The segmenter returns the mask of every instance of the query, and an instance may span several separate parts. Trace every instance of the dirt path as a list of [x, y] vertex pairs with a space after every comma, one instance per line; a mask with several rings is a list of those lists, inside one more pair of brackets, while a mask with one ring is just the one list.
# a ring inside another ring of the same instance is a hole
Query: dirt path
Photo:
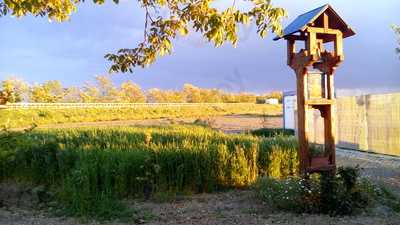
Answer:
[[[228, 133], [235, 133], [242, 132], [248, 130], [252, 130], [264, 127], [277, 128], [282, 127], [282, 117], [264, 117], [256, 115], [229, 115], [227, 116], [205, 117], [200, 119], [208, 122], [211, 127], [221, 130]], [[164, 118], [162, 119], [132, 120], [124, 121], [108, 121], [90, 122], [68, 123], [63, 124], [43, 125], [39, 126], [39, 128], [63, 128], [88, 127], [131, 126], [148, 126], [157, 125], [180, 124], [189, 124], [195, 122], [198, 118]]]

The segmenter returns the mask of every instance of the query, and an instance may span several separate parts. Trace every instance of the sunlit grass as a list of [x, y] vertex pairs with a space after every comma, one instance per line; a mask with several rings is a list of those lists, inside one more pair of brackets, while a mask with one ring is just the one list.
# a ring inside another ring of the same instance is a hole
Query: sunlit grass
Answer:
[[75, 215], [96, 214], [92, 205], [100, 205], [107, 201], [129, 197], [149, 197], [156, 193], [187, 193], [210, 192], [227, 188], [244, 188], [254, 183], [259, 176], [286, 177], [296, 174], [297, 166], [296, 140], [292, 137], [260, 138], [249, 135], [230, 135], [200, 126], [167, 126], [163, 127], [91, 128], [67, 129], [43, 129], [16, 136], [12, 144], [1, 146], [1, 180], [13, 180], [54, 187], [57, 191], [59, 200]]
[[205, 116], [211, 116], [235, 114], [252, 114], [274, 116], [281, 115], [281, 105], [251, 104], [222, 104], [217, 106], [206, 105], [190, 106], [168, 106], [156, 107], [120, 108], [76, 108], [54, 109], [6, 109], [0, 110], [0, 125], [7, 126], [12, 128], [29, 126], [33, 123], [40, 125], [65, 123], [82, 122], [111, 121], [122, 120], [138, 120], [164, 118], [193, 118]]

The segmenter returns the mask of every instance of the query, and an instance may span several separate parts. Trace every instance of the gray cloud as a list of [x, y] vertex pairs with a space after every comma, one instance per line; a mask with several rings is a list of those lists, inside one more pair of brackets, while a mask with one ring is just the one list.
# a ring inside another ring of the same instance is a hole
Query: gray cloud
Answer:
[[[104, 54], [114, 51], [119, 48], [134, 47], [141, 40], [143, 33], [143, 12], [135, 1], [124, 1], [118, 6], [108, 3], [103, 6], [93, 7], [90, 3], [82, 5], [69, 22], [61, 24], [51, 23], [44, 19], [28, 17], [18, 20], [14, 18], [0, 18], [0, 26], [5, 32], [0, 37], [0, 79], [10, 73], [17, 74], [29, 81], [41, 81], [51, 79], [57, 79], [68, 85], [78, 85], [98, 74], [106, 74], [109, 63], [103, 59]], [[222, 88], [233, 91], [263, 92], [270, 90], [294, 90], [295, 75], [286, 64], [286, 49], [285, 42], [272, 42], [272, 34], [265, 39], [258, 38], [254, 25], [240, 28], [240, 43], [236, 49], [228, 44], [216, 49], [199, 34], [193, 33], [187, 37], [180, 37], [174, 40], [175, 45], [173, 55], [161, 58], [152, 66], [146, 69], [137, 69], [133, 75], [117, 75], [113, 77], [116, 82], [130, 79], [146, 88], [158, 87], [163, 88], [180, 88], [185, 82], [204, 87]], [[370, 90], [374, 88], [384, 90], [396, 90], [400, 85], [400, 61], [394, 53], [395, 37], [389, 27], [392, 23], [400, 24], [398, 13], [400, 2], [396, 0], [387, 0], [379, 4], [371, 0], [363, 1], [361, 8], [359, 1], [338, 0], [331, 1], [333, 6], [356, 31], [357, 36], [345, 40], [345, 49], [346, 59], [336, 73], [336, 86], [341, 89], [361, 89]], [[276, 0], [273, 4], [282, 6], [288, 10], [289, 16], [285, 24], [291, 21], [297, 15], [326, 3], [326, 1]], [[228, 3], [224, 2], [218, 7], [223, 7]]]

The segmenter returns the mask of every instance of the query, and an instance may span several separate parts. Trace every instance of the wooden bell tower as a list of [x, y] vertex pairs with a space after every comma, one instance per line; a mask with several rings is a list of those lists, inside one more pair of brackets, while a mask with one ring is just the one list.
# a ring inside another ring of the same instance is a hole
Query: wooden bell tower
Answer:
[[[277, 37], [273, 40], [277, 40], [284, 38], [287, 42], [287, 64], [295, 71], [297, 82], [297, 122], [299, 145], [300, 173], [303, 175], [309, 173], [325, 171], [333, 171], [336, 169], [335, 152], [335, 109], [334, 76], [335, 70], [344, 59], [343, 48], [343, 38], [349, 37], [356, 34], [337, 14], [330, 5], [325, 5], [299, 16], [290, 24], [285, 29], [282, 37]], [[310, 111], [315, 109], [319, 111], [324, 123], [324, 144], [319, 146], [322, 150], [319, 155], [311, 154], [311, 145], [309, 142], [309, 127]], [[301, 43], [304, 45], [298, 50], [296, 50], [296, 43]]]

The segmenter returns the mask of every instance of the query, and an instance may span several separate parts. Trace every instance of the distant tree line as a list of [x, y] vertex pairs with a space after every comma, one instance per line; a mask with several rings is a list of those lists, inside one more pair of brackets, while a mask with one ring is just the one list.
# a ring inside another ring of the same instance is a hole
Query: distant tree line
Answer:
[[218, 89], [206, 89], [197, 87], [191, 84], [184, 84], [182, 90], [163, 90], [156, 88], [150, 89], [145, 91], [138, 85], [131, 81], [123, 82], [118, 86], [114, 84], [108, 76], [95, 76], [95, 82], [90, 83], [88, 82], [81, 87], [64, 87], [60, 81], [56, 80], [47, 81], [41, 84], [37, 83], [31, 85], [21, 79], [15, 78], [6, 79], [1, 82], [0, 99], [1, 104], [21, 102], [48, 103], [64, 103], [68, 102], [73, 103], [141, 103], [150, 103], [265, 103], [265, 99], [272, 98], [277, 98], [280, 102], [282, 98], [282, 92], [273, 92], [262, 95], [258, 95], [249, 93], [231, 93]]

